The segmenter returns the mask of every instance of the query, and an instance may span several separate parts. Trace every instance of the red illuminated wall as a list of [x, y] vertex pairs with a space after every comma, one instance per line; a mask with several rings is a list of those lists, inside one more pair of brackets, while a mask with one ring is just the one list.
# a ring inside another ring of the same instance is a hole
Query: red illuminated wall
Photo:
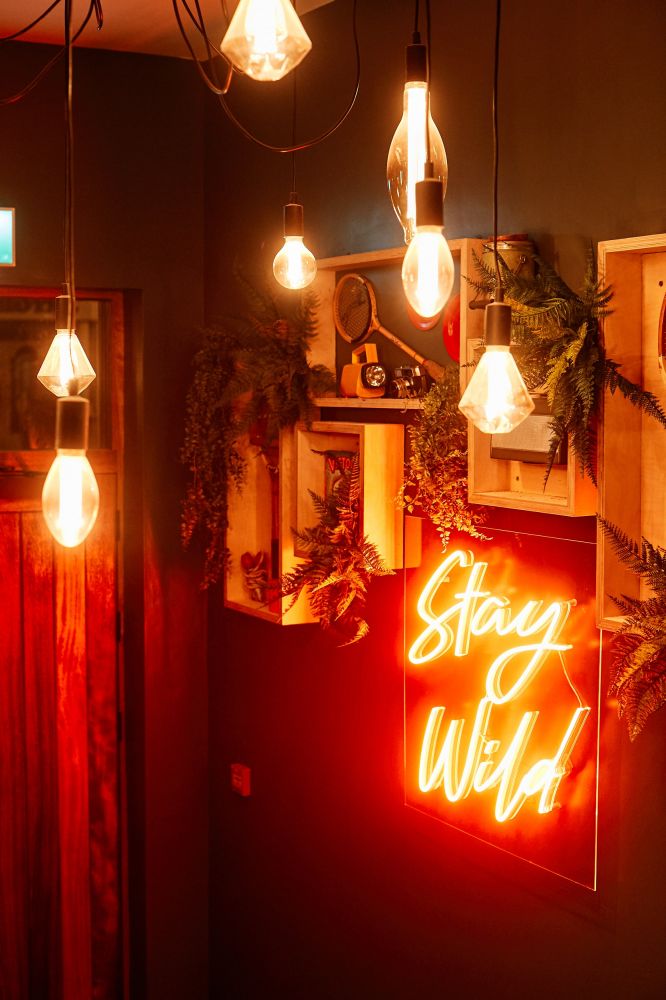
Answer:
[[[395, 577], [373, 583], [370, 610], [371, 637], [357, 647], [339, 651], [315, 626], [282, 629], [215, 607], [210, 626], [209, 676], [211, 752], [211, 978], [217, 991], [233, 996], [392, 997], [563, 996], [660, 998], [665, 982], [666, 813], [662, 793], [666, 764], [663, 720], [655, 719], [632, 747], [611, 708], [602, 708], [602, 743], [607, 753], [601, 792], [599, 892], [577, 889], [403, 806], [402, 580]], [[556, 258], [567, 279], [578, 282], [588, 241], [666, 230], [666, 134], [656, 126], [666, 109], [666, 81], [659, 70], [666, 15], [661, 0], [612, 0], [601, 9], [571, 0], [550, 6], [515, 0], [505, 5], [501, 89], [500, 227], [504, 232], [528, 229], [548, 258]], [[298, 187], [304, 203], [309, 245], [318, 257], [396, 245], [402, 236], [384, 189], [385, 156], [402, 101], [396, 81], [411, 27], [412, 2], [358, 4], [364, 60], [361, 93], [355, 113], [329, 143], [298, 158]], [[491, 83], [493, 3], [434, 4], [433, 100], [451, 167], [444, 217], [449, 235], [487, 235], [491, 225]], [[289, 164], [238, 139], [211, 101], [208, 113], [207, 223], [207, 312], [215, 317], [236, 301], [231, 261], [269, 262], [280, 243], [281, 205], [289, 191]], [[307, 17], [314, 56], [303, 64], [299, 104], [303, 136], [342, 108], [352, 77], [348, 0], [338, 0]], [[257, 109], [257, 89], [237, 87], [234, 104], [265, 137], [277, 140], [289, 130], [289, 82], [266, 97], [268, 114]], [[594, 541], [593, 521], [494, 513], [494, 525], [560, 537]], [[253, 796], [243, 801], [229, 791], [228, 765], [238, 759], [253, 768]], [[335, 54], [317, 73], [314, 54], [319, 43]], [[230, 204], [229, 189], [249, 193]]]

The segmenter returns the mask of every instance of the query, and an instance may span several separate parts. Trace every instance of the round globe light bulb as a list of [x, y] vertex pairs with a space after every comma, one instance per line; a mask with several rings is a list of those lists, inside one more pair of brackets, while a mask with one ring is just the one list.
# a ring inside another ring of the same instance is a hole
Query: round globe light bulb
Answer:
[[409, 245], [403, 261], [402, 270], [402, 282], [407, 301], [416, 314], [424, 320], [428, 320], [439, 315], [447, 301], [453, 288], [455, 273], [453, 258], [449, 247], [440, 227], [427, 225], [417, 227], [414, 237]]
[[47, 475], [42, 492], [42, 508], [47, 527], [58, 543], [69, 548], [76, 547], [84, 541], [94, 526], [99, 508], [99, 488], [92, 468], [84, 450], [62, 449], [58, 453]]
[[534, 410], [534, 403], [508, 346], [487, 346], [460, 401], [459, 408], [478, 429], [487, 434], [503, 434], [513, 430]]
[[316, 276], [317, 268], [315, 257], [304, 244], [302, 236], [294, 235], [288, 235], [283, 238], [285, 243], [275, 256], [273, 263], [273, 272], [276, 279], [283, 287], [293, 290], [304, 288], [312, 282]]

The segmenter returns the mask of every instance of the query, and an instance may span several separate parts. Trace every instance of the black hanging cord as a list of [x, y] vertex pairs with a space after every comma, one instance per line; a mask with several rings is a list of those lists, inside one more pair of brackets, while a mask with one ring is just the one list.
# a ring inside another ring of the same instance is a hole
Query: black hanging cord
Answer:
[[[172, 0], [172, 6], [179, 30], [194, 63], [200, 77], [207, 88], [216, 96], [220, 97], [227, 92], [231, 81], [232, 68], [229, 63], [228, 68], [227, 79], [224, 86], [220, 86], [217, 80], [217, 75], [213, 60], [213, 47], [205, 28], [199, 2], [195, 0], [195, 4], [197, 11], [196, 17], [185, 0]], [[197, 55], [190, 41], [184, 26], [180, 12], [181, 3], [205, 41], [208, 59], [214, 79], [210, 79]]]
[[496, 279], [495, 296], [495, 301], [503, 302], [503, 288], [497, 248], [498, 232], [498, 189], [499, 155], [498, 103], [499, 81], [500, 30], [501, 26], [501, 0], [496, 0], [496, 20], [494, 62], [493, 95], [493, 247]]
[[[351, 112], [356, 102], [360, 87], [361, 63], [357, 23], [357, 0], [353, 0], [352, 17], [352, 27], [356, 69], [356, 75], [352, 97], [346, 109], [337, 121], [329, 128], [320, 134], [298, 145], [293, 140], [291, 145], [281, 146], [265, 142], [255, 135], [239, 120], [226, 101], [225, 96], [229, 90], [233, 69], [229, 63], [225, 84], [220, 84], [215, 65], [215, 60], [220, 54], [208, 37], [199, 1], [195, 0], [195, 14], [189, 6], [187, 0], [172, 0], [172, 5], [180, 33], [195, 64], [196, 69], [207, 88], [218, 98], [225, 113], [230, 120], [246, 138], [262, 148], [276, 153], [291, 153], [313, 147], [331, 136], [344, 122]], [[212, 80], [202, 65], [187, 34], [179, 8], [181, 4], [205, 42]]]
[[296, 130], [297, 108], [297, 68], [293, 70], [292, 91], [292, 133], [291, 137], [292, 149], [292, 181], [291, 190], [293, 194], [291, 200], [294, 200], [293, 195], [295, 195], [296, 189]]
[[[66, 52], [66, 47], [63, 47], [53, 56], [28, 84], [15, 94], [0, 99], [0, 106], [8, 106], [21, 100], [31, 92], [62, 57]], [[81, 25], [72, 38], [72, 42], [76, 41], [86, 28], [93, 14], [97, 14], [98, 31], [101, 27], [103, 19], [100, 0], [91, 0], [87, 13]], [[0, 40], [0, 42], [9, 40], [9, 36]], [[22, 29], [21, 33], [25, 33], [26, 29]], [[40, 16], [40, 20], [47, 12]]]
[[415, 0], [415, 12], [413, 32], [416, 35], [419, 31], [419, 19], [420, 9], [419, 0]]
[[282, 153], [289, 153], [314, 147], [332, 135], [340, 128], [351, 112], [356, 102], [360, 87], [361, 65], [357, 23], [357, 0], [353, 0], [352, 19], [352, 27], [356, 66], [356, 77], [352, 97], [346, 109], [337, 121], [329, 128], [317, 136], [300, 144], [293, 143], [289, 146], [280, 146], [267, 143], [260, 139], [242, 124], [231, 110], [225, 98], [220, 96], [220, 102], [225, 112], [234, 125], [238, 128], [245, 137], [260, 147], [273, 152]]
[[70, 351], [71, 349], [71, 336], [75, 323], [76, 294], [75, 277], [74, 232], [74, 136], [72, 106], [73, 84], [73, 41], [71, 33], [72, 9], [72, 0], [65, 0], [65, 46], [67, 55], [66, 66], [66, 90], [65, 113], [66, 137], [65, 209], [64, 231], [65, 235], [65, 280], [68, 286], [68, 328], [70, 332]]
[[430, 0], [426, 0], [426, 73], [427, 77], [426, 94], [426, 112], [425, 119], [426, 141], [426, 162], [430, 162], [431, 158], [430, 133], [429, 124], [430, 117], [431, 87], [431, 19]]

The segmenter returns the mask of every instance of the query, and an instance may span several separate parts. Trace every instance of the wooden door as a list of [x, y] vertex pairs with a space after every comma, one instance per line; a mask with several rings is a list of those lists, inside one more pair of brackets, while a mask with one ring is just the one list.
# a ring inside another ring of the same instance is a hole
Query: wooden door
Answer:
[[0, 452], [0, 881], [0, 997], [4, 1000], [108, 1000], [122, 996], [120, 765], [119, 521], [119, 450], [104, 447], [89, 454], [101, 490], [98, 520], [86, 543], [70, 551], [54, 543], [41, 515], [41, 488], [55, 453], [47, 451]]

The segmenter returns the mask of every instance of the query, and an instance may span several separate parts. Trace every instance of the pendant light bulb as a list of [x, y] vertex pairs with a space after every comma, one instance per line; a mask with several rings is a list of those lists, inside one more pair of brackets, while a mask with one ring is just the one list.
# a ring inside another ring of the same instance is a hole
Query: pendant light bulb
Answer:
[[[446, 191], [448, 176], [447, 158], [442, 138], [432, 118], [429, 108], [427, 76], [427, 49], [420, 41], [407, 47], [406, 54], [406, 79], [403, 98], [403, 114], [391, 142], [387, 162], [387, 182], [392, 205], [403, 228], [405, 243], [409, 243], [414, 236], [416, 224], [415, 184], [425, 178], [425, 166], [427, 158], [426, 137], [426, 115], [428, 122], [428, 131], [430, 150], [430, 160], [433, 164], [433, 177], [442, 182], [443, 198]], [[420, 38], [415, 32], [414, 39]]]
[[289, 203], [284, 206], [284, 244], [275, 257], [273, 263], [273, 273], [279, 284], [288, 289], [295, 290], [304, 288], [314, 280], [317, 270], [315, 257], [303, 243], [303, 206], [298, 202], [296, 193], [292, 192]]
[[96, 374], [74, 330], [69, 327], [74, 325], [74, 317], [70, 317], [71, 301], [67, 285], [63, 285], [63, 293], [55, 299], [55, 319], [56, 333], [37, 376], [40, 382], [55, 395], [59, 397], [82, 393], [95, 378]]
[[427, 321], [437, 317], [444, 307], [453, 289], [455, 272], [452, 254], [443, 233], [442, 182], [431, 177], [419, 182], [416, 186], [417, 223], [414, 236], [407, 249], [402, 266], [402, 278], [403, 288], [409, 305], [422, 320]]
[[76, 547], [84, 541], [94, 526], [99, 508], [99, 488], [87, 455], [89, 401], [77, 396], [58, 398], [56, 414], [56, 457], [47, 475], [42, 492], [42, 508], [47, 527], [57, 542], [68, 548]]
[[294, 69], [311, 50], [312, 44], [290, 0], [240, 0], [221, 45], [221, 51], [237, 70], [258, 81], [277, 81]]
[[503, 434], [513, 430], [534, 410], [534, 402], [530, 396], [510, 349], [511, 308], [507, 303], [495, 302], [486, 306], [485, 319], [486, 348], [460, 401], [459, 408], [478, 429], [487, 434]]

